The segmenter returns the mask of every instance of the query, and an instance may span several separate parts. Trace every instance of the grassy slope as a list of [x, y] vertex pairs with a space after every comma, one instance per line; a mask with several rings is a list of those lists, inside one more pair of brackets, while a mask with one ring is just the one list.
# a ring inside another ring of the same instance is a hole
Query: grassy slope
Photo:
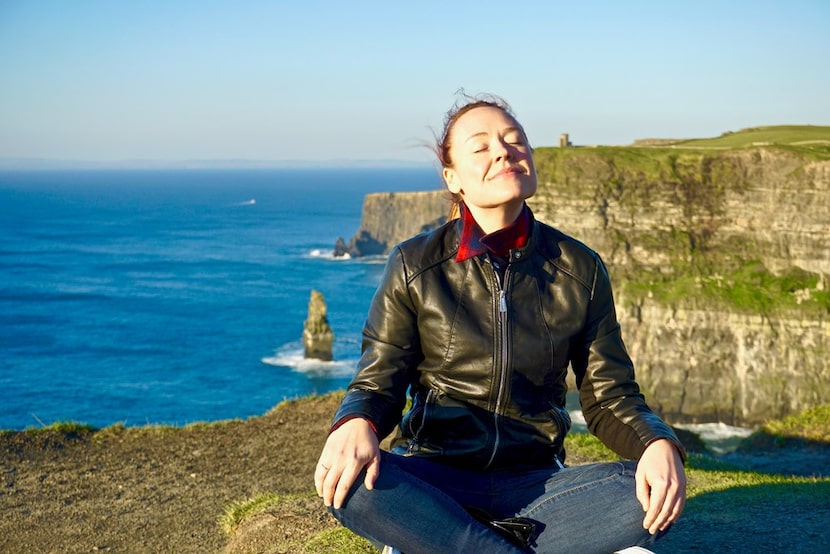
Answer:
[[534, 154], [541, 177], [557, 177], [556, 173], [551, 174], [551, 168], [547, 163], [549, 157], [583, 157], [595, 154], [606, 158], [612, 155], [615, 165], [622, 171], [641, 175], [649, 179], [654, 179], [663, 176], [667, 160], [685, 154], [693, 154], [686, 150], [699, 150], [698, 154], [712, 154], [711, 149], [745, 149], [760, 146], [771, 146], [798, 153], [811, 159], [820, 160], [830, 159], [830, 126], [790, 126], [751, 127], [740, 131], [723, 133], [720, 137], [699, 139], [679, 140], [671, 144], [632, 146], [601, 146], [586, 148], [565, 148], [541, 147], [534, 150]]
[[[746, 533], [770, 534], [762, 540], [772, 549], [785, 533], [780, 522], [772, 524], [766, 521], [748, 522], [747, 517], [767, 517], [766, 509], [774, 511], [787, 510], [795, 514], [817, 514], [821, 517], [830, 512], [830, 477], [800, 477], [750, 471], [724, 463], [705, 453], [691, 453], [687, 461], [688, 499], [683, 519], [674, 531], [659, 543], [660, 551], [684, 551], [692, 542], [692, 550], [706, 542], [719, 551], [728, 551], [752, 543], [746, 539]], [[830, 444], [830, 404], [778, 421], [771, 421], [758, 433], [746, 440], [746, 448], [788, 448], [794, 441], [808, 441], [827, 449]], [[332, 553], [377, 552], [370, 544], [342, 527], [322, 530], [310, 540], [274, 545], [273, 552], [328, 552]], [[223, 529], [231, 538], [246, 522], [265, 514], [280, 513], [298, 498], [273, 494], [260, 496], [230, 505], [219, 521]], [[581, 463], [617, 460], [617, 456], [592, 435], [572, 434], [567, 437], [566, 446], [570, 456]], [[748, 523], [755, 523], [758, 529], [746, 528]]]
[[745, 129], [732, 133], [724, 133], [719, 137], [707, 139], [696, 139], [677, 142], [678, 145], [707, 148], [717, 147], [724, 148], [742, 148], [759, 144], [796, 145], [806, 146], [821, 149], [821, 145], [830, 145], [830, 126], [790, 125], [783, 125], [779, 126], [764, 126]]

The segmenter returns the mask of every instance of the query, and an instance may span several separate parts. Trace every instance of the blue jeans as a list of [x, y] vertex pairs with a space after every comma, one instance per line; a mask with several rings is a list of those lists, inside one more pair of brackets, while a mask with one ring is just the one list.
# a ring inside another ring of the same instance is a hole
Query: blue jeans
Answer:
[[[635, 495], [635, 462], [604, 463], [561, 469], [555, 467], [522, 471], [514, 469], [483, 472], [455, 468], [417, 457], [407, 457], [381, 452], [380, 474], [371, 492], [364, 487], [362, 474], [340, 510], [329, 509], [343, 525], [376, 544], [394, 546], [406, 554], [429, 553], [473, 553], [480, 554], [533, 552], [556, 553], [609, 553], [628, 546], [651, 544], [655, 539], [642, 526], [644, 513]], [[527, 549], [517, 546], [471, 516], [464, 507], [473, 507], [487, 512], [495, 519], [521, 517], [529, 519], [537, 526]]]

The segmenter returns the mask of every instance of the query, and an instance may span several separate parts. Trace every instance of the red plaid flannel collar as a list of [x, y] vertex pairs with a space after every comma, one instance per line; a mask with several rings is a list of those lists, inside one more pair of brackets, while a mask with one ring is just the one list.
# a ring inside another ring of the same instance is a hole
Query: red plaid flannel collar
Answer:
[[530, 232], [530, 217], [529, 208], [525, 204], [518, 218], [510, 226], [486, 235], [475, 220], [466, 206], [462, 201], [460, 208], [462, 223], [462, 233], [457, 254], [454, 261], [458, 263], [487, 252], [490, 252], [502, 258], [507, 258], [510, 250], [523, 247], [527, 244]]

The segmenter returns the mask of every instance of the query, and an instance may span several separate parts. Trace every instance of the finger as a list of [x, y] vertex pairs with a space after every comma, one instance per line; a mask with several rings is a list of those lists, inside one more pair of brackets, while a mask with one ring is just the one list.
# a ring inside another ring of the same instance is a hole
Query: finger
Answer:
[[655, 534], [659, 529], [656, 523], [661, 515], [666, 509], [666, 505], [667, 489], [666, 484], [662, 482], [652, 483], [649, 500], [649, 507], [643, 522], [644, 528], [648, 529], [650, 534]]
[[335, 509], [340, 509], [343, 505], [347, 496], [359, 473], [359, 468], [355, 466], [348, 466], [339, 477], [333, 497], [333, 505]]
[[656, 517], [649, 529], [650, 533], [654, 534], [658, 531], [663, 531], [679, 517], [685, 503], [685, 489], [679, 489], [675, 486], [668, 486], [667, 491], [666, 498], [664, 499], [662, 508]]
[[659, 513], [652, 524], [649, 528], [649, 533], [654, 534], [667, 528], [672, 521], [672, 517], [673, 509], [668, 509]]
[[635, 474], [636, 496], [641, 505], [644, 512], [647, 512], [649, 508], [649, 502], [650, 492], [648, 484], [643, 473], [639, 471]]
[[676, 521], [680, 516], [685, 505], [685, 494], [675, 494], [674, 497], [667, 500], [667, 509], [665, 512], [665, 518], [663, 513], [656, 523], [660, 531], [663, 531]]
[[325, 506], [329, 507], [333, 505], [337, 488], [341, 479], [342, 469], [335, 466], [327, 470], [323, 483], [323, 493], [322, 495]]
[[380, 469], [380, 457], [381, 456], [377, 455], [367, 464], [366, 469], [366, 474], [364, 480], [364, 485], [367, 490], [372, 490], [374, 486], [376, 480], [379, 475]]
[[329, 466], [320, 461], [317, 465], [315, 469], [314, 479], [316, 491], [318, 496], [323, 497], [323, 487], [325, 478], [330, 468]]

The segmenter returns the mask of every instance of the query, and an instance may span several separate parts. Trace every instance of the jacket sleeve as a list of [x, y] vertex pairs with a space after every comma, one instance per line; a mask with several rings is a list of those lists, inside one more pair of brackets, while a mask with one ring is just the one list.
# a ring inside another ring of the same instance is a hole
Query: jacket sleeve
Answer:
[[631, 459], [638, 459], [648, 445], [655, 440], [665, 438], [674, 442], [685, 461], [685, 450], [671, 428], [648, 407], [635, 379], [633, 364], [625, 348], [616, 314], [609, 276], [601, 259], [597, 257], [584, 331], [576, 339], [572, 347], [572, 366], [575, 372], [582, 408], [589, 430], [620, 456]]
[[418, 365], [423, 359], [417, 325], [417, 312], [408, 290], [406, 265], [402, 251], [397, 246], [390, 255], [382, 278], [373, 298], [363, 330], [362, 353], [358, 366], [358, 372], [348, 387], [347, 392], [334, 418], [334, 424], [345, 418], [364, 417], [374, 423], [381, 438], [389, 434], [400, 421], [405, 403], [407, 390], [415, 375]]

